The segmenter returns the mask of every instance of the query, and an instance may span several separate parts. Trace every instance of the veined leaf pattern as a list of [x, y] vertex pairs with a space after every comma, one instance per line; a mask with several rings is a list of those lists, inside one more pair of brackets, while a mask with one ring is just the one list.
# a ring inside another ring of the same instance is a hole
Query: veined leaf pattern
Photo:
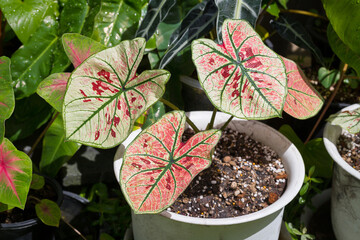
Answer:
[[24, 152], [18, 151], [12, 143], [8, 139], [4, 138], [4, 139], [0, 146], [0, 201], [5, 204], [23, 209], [24, 209], [27, 196], [29, 190], [32, 177], [32, 164], [31, 160]]
[[331, 115], [327, 120], [329, 122], [334, 125], [338, 125], [350, 133], [354, 134], [360, 132], [360, 107], [356, 109], [351, 111], [345, 111]]
[[284, 106], [284, 111], [292, 116], [296, 118], [303, 119], [309, 118], [317, 114], [321, 108], [323, 104], [323, 100], [321, 96], [310, 83], [302, 71], [297, 65], [296, 63], [286, 58], [282, 57], [285, 65], [288, 82], [288, 93], [286, 98], [286, 102]]
[[91, 56], [82, 63], [72, 74], [70, 78], [64, 100], [63, 116], [65, 125], [67, 139], [82, 143], [88, 145], [103, 148], [109, 148], [117, 145], [124, 141], [133, 128], [135, 120], [162, 96], [165, 89], [165, 85], [171, 75], [165, 70], [156, 70], [144, 71], [137, 77], [136, 70], [142, 58], [145, 47], [145, 39], [138, 38], [131, 41], [124, 41], [112, 48], [107, 49]]
[[181, 111], [174, 111], [165, 115], [158, 121], [143, 131], [128, 147], [124, 156], [124, 160], [120, 174], [120, 185], [128, 202], [136, 213], [156, 213], [161, 211], [171, 205], [186, 188], [193, 178], [202, 170], [210, 166], [211, 162], [211, 152], [217, 143], [221, 134], [221, 130], [212, 130], [200, 132], [191, 138], [185, 143], [182, 143], [181, 138], [185, 128], [186, 115]]
[[266, 46], [263, 43], [260, 38], [250, 25], [245, 20], [225, 20], [222, 32], [223, 40], [223, 44], [219, 45], [212, 41], [207, 39], [201, 39], [197, 40], [192, 43], [192, 52], [193, 60], [196, 66], [200, 83], [211, 101], [217, 108], [225, 112], [240, 118], [253, 119], [265, 119], [273, 117], [281, 116], [287, 92], [287, 79], [284, 64], [280, 57]]

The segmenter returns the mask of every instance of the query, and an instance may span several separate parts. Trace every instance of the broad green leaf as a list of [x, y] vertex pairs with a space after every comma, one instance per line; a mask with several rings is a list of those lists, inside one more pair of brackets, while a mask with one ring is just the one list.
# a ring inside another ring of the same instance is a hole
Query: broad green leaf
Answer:
[[217, 22], [218, 42], [221, 43], [222, 41], [222, 27], [226, 19], [242, 19], [247, 21], [254, 27], [258, 16], [260, 11], [261, 4], [261, 0], [215, 0], [216, 5], [217, 5], [219, 10], [218, 15]]
[[61, 112], [62, 112], [63, 99], [64, 97], [68, 80], [71, 74], [69, 73], [56, 73], [49, 76], [40, 83], [37, 90], [37, 93], [53, 107], [56, 111]]
[[96, 15], [99, 13], [101, 6], [101, 4], [102, 0], [89, 0], [88, 2], [89, 10], [88, 14], [85, 20], [83, 28], [81, 34], [88, 37], [91, 37], [93, 33], [94, 29], [94, 23]]
[[35, 33], [38, 28], [45, 17], [46, 18], [48, 14], [57, 15], [57, 2], [53, 0], [0, 0], [0, 6], [1, 10], [5, 16], [7, 22], [11, 27], [14, 31], [19, 39], [23, 44], [27, 43], [30, 36]]
[[328, 89], [329, 88], [337, 82], [340, 78], [340, 71], [336, 69], [330, 70], [326, 69], [325, 67], [321, 67], [318, 71], [318, 78], [320, 82], [324, 87]]
[[58, 227], [61, 217], [61, 211], [57, 203], [47, 199], [42, 199], [40, 202], [35, 205], [35, 210], [38, 218], [46, 225]]
[[341, 60], [342, 61], [348, 64], [353, 68], [354, 68], [357, 73], [358, 76], [360, 76], [360, 52], [356, 52], [354, 51], [349, 47], [339, 38], [337, 34], [334, 30], [331, 24], [329, 24], [327, 30], [327, 35], [329, 43], [331, 48], [334, 52]]
[[207, 0], [200, 3], [193, 8], [184, 19], [179, 27], [173, 33], [170, 38], [170, 43], [168, 49], [162, 59], [159, 66], [160, 69], [164, 68], [178, 53], [191, 44], [192, 41], [206, 34], [215, 26], [215, 22], [217, 10], [216, 6], [212, 0]]
[[165, 70], [155, 70], [145, 71], [138, 76], [136, 73], [137, 68], [142, 58], [145, 47], [145, 40], [142, 38], [138, 38], [131, 41], [123, 41], [118, 45], [95, 54], [84, 61], [71, 75], [65, 95], [63, 116], [66, 130], [66, 140], [70, 140], [101, 148], [109, 148], [117, 145], [124, 141], [133, 128], [135, 120], [142, 114], [164, 94], [164, 86], [171, 75]]
[[69, 141], [65, 141], [65, 137], [64, 124], [61, 116], [58, 116], [50, 127], [46, 133], [44, 137], [41, 159], [39, 165], [40, 171], [45, 174], [50, 176], [55, 177], [58, 172], [63, 165], [77, 152], [81, 145], [77, 143]]
[[267, 0], [266, 2], [266, 0], [262, 2], [262, 8], [266, 8], [264, 7], [268, 4], [269, 4], [266, 11], [273, 16], [276, 16], [274, 17], [278, 18], [280, 13], [280, 9], [277, 3], [276, 2], [276, 1], [271, 2], [270, 5], [269, 2], [271, 1]]
[[43, 176], [37, 174], [33, 174], [32, 177], [32, 179], [30, 187], [32, 189], [38, 190], [44, 187], [45, 183], [45, 180]]
[[264, 44], [258, 35], [246, 21], [240, 20], [225, 20], [223, 28], [223, 45], [218, 45], [209, 39], [203, 39], [195, 40], [192, 44], [192, 52], [193, 60], [197, 69], [199, 81], [213, 105], [222, 111], [240, 118], [253, 119], [264, 119], [281, 116], [287, 93], [287, 79], [284, 64], [281, 58]]
[[16, 101], [16, 105], [13, 113], [10, 118], [6, 122], [6, 129], [5, 136], [11, 141], [22, 139], [29, 136], [37, 129], [44, 125], [51, 117], [53, 110], [51, 106], [35, 93], [29, 97], [21, 99]]
[[153, 124], [162, 117], [165, 113], [165, 107], [163, 103], [159, 101], [152, 106], [148, 109], [145, 123], [144, 124], [142, 127], [143, 129]]
[[359, 35], [360, 15], [358, 14], [360, 11], [360, 3], [356, 0], [322, 0], [325, 11], [328, 18], [336, 33], [343, 43], [346, 45], [356, 53], [360, 55], [360, 39]]
[[32, 164], [31, 160], [24, 152], [18, 151], [12, 143], [8, 139], [4, 138], [0, 146], [0, 202], [23, 209], [24, 209], [32, 177]]
[[323, 98], [315, 89], [310, 83], [300, 68], [296, 63], [286, 58], [282, 57], [285, 65], [288, 82], [288, 93], [286, 98], [286, 102], [284, 106], [284, 111], [294, 117], [300, 119], [306, 119], [316, 115], [321, 108], [323, 104]]
[[[141, 14], [141, 8], [134, 8], [133, 6], [129, 5], [129, 1], [121, 0], [101, 0], [101, 7], [94, 20], [94, 27], [93, 31], [92, 38], [108, 47], [114, 46], [118, 44], [122, 40], [132, 38], [135, 34]], [[138, 2], [144, 2], [143, 0]]]
[[271, 21], [272, 25], [280, 36], [289, 41], [303, 48], [309, 49], [315, 57], [320, 64], [324, 65], [323, 58], [322, 54], [319, 48], [315, 45], [307, 31], [303, 26], [302, 24], [296, 21], [295, 21], [288, 17], [285, 17], [281, 15], [276, 21]]
[[354, 134], [360, 132], [360, 107], [356, 109], [351, 111], [344, 111], [339, 113], [333, 114], [327, 119], [327, 121], [334, 125], [338, 125], [350, 133]]
[[106, 47], [100, 43], [90, 38], [81, 35], [76, 33], [63, 34], [62, 39], [65, 51], [68, 57], [73, 64], [75, 68], [77, 67], [86, 59], [91, 55], [106, 49]]
[[176, 4], [176, 0], [150, 0], [149, 4], [148, 5], [147, 12], [140, 25], [136, 33], [136, 37], [142, 37], [146, 39], [147, 40], [149, 40], [156, 30], [159, 24], [160, 23], [165, 19], [172, 7]]
[[212, 130], [200, 132], [191, 138], [185, 143], [182, 143], [181, 138], [185, 128], [186, 117], [184, 112], [180, 111], [174, 111], [165, 115], [157, 122], [141, 132], [131, 144], [127, 148], [124, 157], [124, 161], [120, 171], [120, 185], [126, 199], [135, 213], [157, 213], [171, 205], [186, 188], [193, 178], [201, 171], [210, 166], [211, 162], [211, 152], [217, 143], [221, 135], [221, 130]]
[[10, 68], [10, 59], [4, 56], [0, 58], [0, 143], [2, 142], [5, 132], [5, 120], [9, 118], [12, 114], [14, 110], [15, 105], [15, 101], [14, 92], [11, 84], [12, 84]]
[[315, 175], [319, 177], [330, 178], [332, 177], [332, 169], [333, 161], [327, 151], [321, 138], [312, 139], [305, 145], [289, 125], [283, 125], [279, 130], [282, 134], [286, 136], [296, 147], [302, 155], [305, 167], [307, 173], [311, 167], [315, 165]]

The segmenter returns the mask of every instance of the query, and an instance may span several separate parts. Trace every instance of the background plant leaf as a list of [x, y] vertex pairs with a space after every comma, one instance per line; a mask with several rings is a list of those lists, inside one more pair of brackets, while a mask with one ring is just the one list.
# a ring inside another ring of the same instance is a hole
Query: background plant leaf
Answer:
[[30, 187], [32, 189], [38, 190], [44, 187], [45, 183], [45, 180], [43, 176], [37, 174], [33, 174], [32, 177], [32, 179]]
[[282, 57], [285, 65], [288, 82], [288, 93], [286, 98], [286, 102], [284, 106], [284, 111], [294, 117], [300, 119], [306, 119], [311, 117], [317, 114], [323, 105], [323, 98], [315, 89], [310, 83], [300, 68], [296, 63], [286, 58]]
[[14, 111], [15, 103], [15, 99], [13, 90], [12, 85], [11, 75], [10, 68], [10, 59], [4, 56], [0, 58], [0, 143], [2, 142], [5, 132], [5, 120], [9, 118], [13, 112]]
[[58, 116], [52, 124], [44, 136], [42, 152], [41, 159], [39, 164], [39, 168], [41, 172], [45, 174], [50, 176], [55, 177], [58, 172], [65, 162], [66, 163], [77, 151], [81, 145], [77, 143], [69, 141], [65, 141], [65, 137], [64, 124], [61, 116]]
[[339, 125], [340, 127], [353, 134], [360, 132], [360, 107], [356, 109], [351, 111], [343, 111], [339, 113], [333, 114], [327, 119], [327, 121], [334, 125]]
[[45, 224], [49, 226], [54, 226], [58, 228], [61, 217], [61, 211], [58, 205], [54, 202], [50, 200], [46, 199], [41, 199], [41, 201], [35, 205], [35, 209], [37, 217]]
[[307, 144], [304, 144], [289, 125], [283, 125], [279, 130], [282, 134], [286, 136], [296, 147], [302, 155], [305, 167], [307, 173], [311, 167], [315, 165], [315, 172], [314, 176], [323, 177], [328, 179], [332, 177], [332, 171], [333, 161], [326, 149], [323, 143], [322, 138], [318, 138], [310, 140]]
[[118, 44], [121, 40], [133, 38], [135, 34], [141, 15], [141, 9], [146, 1], [142, 0], [141, 1], [107, 0], [102, 0], [100, 9], [96, 16], [94, 20], [94, 26], [93, 31], [92, 38], [108, 47], [114, 46]]
[[223, 45], [218, 45], [209, 39], [201, 39], [195, 40], [192, 44], [192, 52], [193, 60], [197, 69], [199, 81], [211, 102], [220, 110], [240, 118], [255, 119], [265, 119], [281, 115], [287, 92], [287, 79], [285, 69], [283, 62], [277, 54], [264, 45], [262, 41], [258, 35], [246, 21], [242, 20], [225, 20], [223, 30]]
[[340, 78], [340, 71], [336, 69], [330, 70], [326, 69], [325, 67], [321, 67], [318, 71], [318, 78], [320, 82], [324, 87], [328, 89], [329, 88], [337, 82]]
[[136, 70], [142, 58], [145, 47], [145, 40], [142, 38], [138, 38], [131, 41], [124, 41], [112, 48], [107, 49], [91, 56], [84, 62], [72, 73], [64, 99], [64, 110], [63, 114], [64, 118], [67, 140], [72, 140], [92, 146], [103, 148], [109, 148], [120, 144], [128, 135], [132, 130], [136, 119], [142, 114], [164, 94], [164, 86], [171, 74], [164, 70], [153, 70], [145, 71], [137, 77]]
[[144, 125], [141, 127], [144, 129], [153, 124], [162, 117], [165, 113], [165, 107], [163, 103], [159, 101], [157, 102], [147, 110], [147, 116]]
[[319, 48], [315, 45], [307, 31], [302, 24], [297, 21], [292, 20], [291, 18], [280, 15], [280, 17], [275, 21], [270, 22], [274, 28], [281, 37], [303, 48], [310, 50], [320, 64], [324, 66], [323, 56]]
[[353, 68], [354, 68], [358, 76], [360, 76], [360, 52], [358, 53], [354, 51], [349, 47], [339, 38], [337, 34], [334, 30], [331, 24], [329, 24], [327, 30], [327, 35], [329, 43], [331, 48], [334, 52], [341, 60], [342, 61], [346, 63]]
[[0, 193], [0, 202], [23, 209], [24, 209], [32, 177], [32, 164], [31, 160], [24, 152], [18, 151], [12, 143], [8, 139], [4, 138], [0, 146], [0, 186], [1, 184]]
[[181, 24], [173, 33], [170, 38], [170, 43], [168, 49], [165, 54], [162, 58], [159, 67], [161, 69], [165, 67], [178, 53], [191, 44], [192, 41], [204, 35], [210, 31], [215, 26], [215, 22], [217, 10], [216, 6], [212, 0], [208, 0], [200, 3], [193, 8], [186, 16], [181, 23]]
[[150, 0], [148, 6], [146, 14], [141, 22], [141, 23], [136, 33], [136, 37], [142, 37], [146, 39], [147, 40], [149, 40], [156, 30], [160, 22], [161, 23], [165, 19], [171, 9], [175, 6], [176, 2], [176, 0]]
[[218, 42], [222, 44], [222, 28], [223, 24], [226, 19], [242, 19], [247, 21], [254, 27], [261, 8], [261, 0], [214, 0], [219, 9], [218, 13], [217, 24]]
[[192, 179], [202, 170], [210, 166], [211, 162], [211, 152], [220, 138], [222, 132], [218, 130], [212, 130], [200, 132], [189, 139], [186, 143], [182, 143], [181, 137], [185, 129], [185, 125], [186, 117], [184, 112], [180, 111], [174, 111], [165, 115], [157, 122], [141, 132], [131, 144], [127, 148], [120, 174], [120, 185], [125, 197], [129, 204], [133, 209], [135, 213], [156, 213], [161, 211], [171, 205], [186, 188]]
[[57, 5], [57, 1], [51, 0], [0, 0], [0, 7], [8, 23], [14, 31], [16, 35], [23, 44], [27, 43], [30, 36], [35, 33], [35, 32], [41, 24], [42, 21], [49, 15], [58, 15]]

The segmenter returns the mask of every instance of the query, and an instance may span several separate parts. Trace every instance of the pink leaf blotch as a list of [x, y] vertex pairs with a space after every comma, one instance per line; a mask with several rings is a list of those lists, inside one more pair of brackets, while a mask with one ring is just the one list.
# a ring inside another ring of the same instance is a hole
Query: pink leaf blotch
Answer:
[[201, 171], [210, 166], [211, 162], [211, 152], [217, 143], [221, 134], [221, 130], [211, 130], [198, 133], [191, 138], [185, 143], [181, 141], [185, 126], [186, 117], [184, 112], [180, 111], [174, 111], [165, 115], [155, 123], [143, 131], [138, 136], [127, 148], [120, 174], [120, 185], [129, 204], [133, 209], [135, 213], [156, 213], [161, 211], [171, 205], [186, 188], [193, 178]]
[[219, 109], [240, 118], [253, 119], [265, 119], [273, 117], [281, 116], [282, 111], [287, 91], [286, 85], [287, 81], [284, 64], [280, 57], [270, 49], [264, 45], [261, 39], [248, 23], [243, 20], [226, 20], [223, 25], [222, 33], [223, 39], [223, 44], [219, 45], [208, 39], [201, 39], [195, 40], [192, 44], [192, 55], [194, 63], [197, 69], [199, 80], [202, 86], [212, 103]]
[[16, 149], [8, 139], [4, 138], [4, 139], [0, 146], [0, 186], [1, 184], [0, 193], [0, 200], [2, 203], [17, 207], [24, 209], [27, 196], [29, 190], [32, 177], [32, 163], [29, 157], [25, 153], [16, 150]]
[[286, 58], [282, 57], [285, 65], [288, 82], [288, 93], [286, 98], [286, 102], [284, 106], [284, 111], [290, 115], [296, 118], [303, 119], [309, 118], [317, 114], [321, 108], [323, 104], [323, 100], [321, 96], [314, 88], [310, 83], [302, 71], [297, 65], [296, 63]]
[[131, 132], [137, 118], [143, 113], [162, 96], [165, 90], [165, 85], [171, 74], [165, 70], [153, 70], [145, 71], [138, 75], [136, 71], [144, 53], [145, 45], [145, 39], [138, 38], [131, 41], [123, 41], [118, 45], [95, 54], [86, 59], [72, 74], [70, 78], [64, 100], [64, 111], [63, 113], [67, 139], [82, 143], [88, 145], [103, 148], [109, 148], [117, 145], [124, 141]]

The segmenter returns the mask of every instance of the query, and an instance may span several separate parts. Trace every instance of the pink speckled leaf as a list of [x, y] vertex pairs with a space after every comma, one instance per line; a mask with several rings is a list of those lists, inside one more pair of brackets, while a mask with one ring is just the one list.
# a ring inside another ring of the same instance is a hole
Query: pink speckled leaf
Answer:
[[334, 125], [338, 125], [342, 128], [353, 134], [360, 132], [360, 107], [356, 109], [351, 111], [345, 111], [331, 115], [327, 120], [329, 122]]
[[136, 70], [142, 58], [145, 47], [145, 39], [138, 38], [131, 41], [124, 41], [112, 48], [107, 49], [91, 56], [82, 63], [71, 75], [65, 95], [63, 116], [66, 134], [67, 139], [88, 145], [103, 148], [109, 148], [117, 145], [126, 139], [132, 130], [136, 119], [143, 113], [163, 95], [165, 89], [165, 85], [171, 75], [165, 70], [156, 70], [144, 71], [137, 77]]
[[181, 139], [185, 126], [186, 117], [183, 111], [174, 111], [165, 115], [154, 124], [145, 129], [128, 147], [124, 156], [124, 161], [120, 173], [120, 185], [129, 204], [133, 209], [135, 213], [157, 213], [170, 206], [185, 189], [194, 177], [202, 170], [210, 166], [211, 162], [211, 152], [217, 143], [221, 134], [221, 130], [212, 130], [201, 132], [189, 139], [186, 143], [182, 143]]
[[261, 39], [249, 24], [249, 23], [243, 20], [226, 20], [223, 25], [222, 33], [223, 39], [223, 45], [218, 45], [213, 41], [206, 39], [198, 39], [192, 43], [192, 57], [197, 69], [199, 80], [202, 86], [212, 103], [219, 109], [240, 118], [253, 119], [265, 119], [281, 115], [287, 92], [287, 81], [284, 64], [280, 57], [270, 49], [264, 45]]
[[56, 111], [61, 112], [62, 112], [63, 99], [64, 97], [68, 80], [71, 74], [69, 73], [56, 73], [49, 76], [40, 83], [37, 89], [37, 93], [53, 107], [54, 107]]
[[27, 196], [30, 186], [32, 178], [32, 164], [31, 160], [24, 152], [18, 151], [12, 143], [7, 139], [5, 137], [0, 147], [0, 202], [7, 204], [11, 206], [18, 207], [24, 209]]
[[65, 51], [68, 57], [73, 64], [75, 68], [79, 66], [83, 61], [92, 55], [96, 53], [106, 49], [106, 47], [100, 43], [92, 39], [82, 35], [75, 33], [67, 33], [62, 36], [62, 40], [64, 48]]
[[286, 98], [286, 102], [284, 106], [284, 111], [290, 115], [296, 118], [303, 119], [309, 118], [317, 114], [321, 108], [323, 104], [323, 100], [321, 96], [314, 88], [310, 83], [302, 71], [297, 65], [296, 63], [286, 58], [282, 57], [285, 65], [288, 82], [288, 93]]

